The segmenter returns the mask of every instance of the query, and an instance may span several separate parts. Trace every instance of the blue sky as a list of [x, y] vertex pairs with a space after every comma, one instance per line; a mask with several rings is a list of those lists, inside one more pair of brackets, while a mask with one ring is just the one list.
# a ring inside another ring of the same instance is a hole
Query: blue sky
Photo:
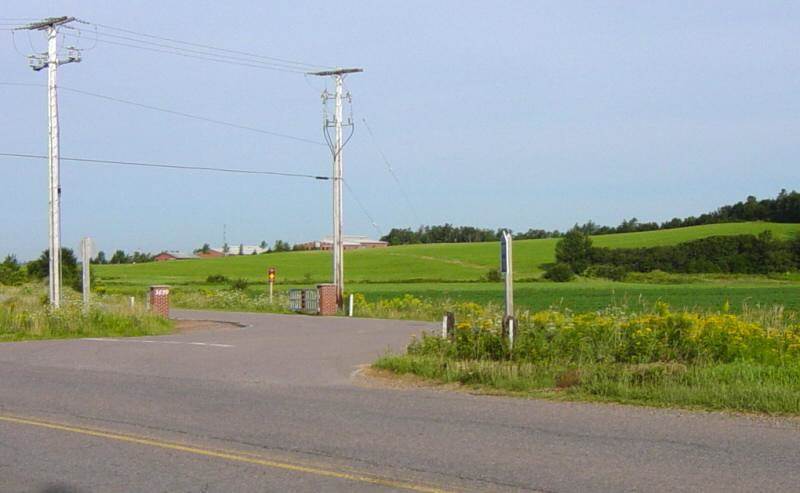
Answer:
[[[476, 1], [314, 2], [160, 1], [124, 2], [6, 0], [0, 18], [68, 15], [114, 27], [322, 65], [361, 66], [367, 71], [347, 79], [357, 127], [344, 155], [346, 180], [382, 229], [448, 222], [489, 227], [565, 229], [577, 221], [615, 224], [628, 217], [657, 221], [704, 212], [750, 195], [773, 196], [782, 188], [798, 188], [797, 157], [800, 150], [800, 4], [788, 2], [480, 2]], [[91, 235], [103, 251], [189, 249], [205, 243], [221, 244], [224, 223], [231, 244], [318, 239], [330, 232], [330, 184], [302, 179], [79, 165], [62, 163], [64, 245], [76, 248], [81, 237]], [[60, 85], [321, 141], [321, 80], [294, 74], [221, 64], [96, 42], [92, 26], [83, 26], [83, 62], [59, 68]], [[218, 166], [324, 174], [331, 172], [327, 148], [216, 125], [61, 91], [60, 102], [63, 156]], [[47, 245], [47, 178], [45, 161], [0, 158], [0, 252], [31, 258]], [[44, 87], [0, 86], [0, 152], [46, 153], [46, 103]], [[23, 55], [45, 47], [42, 34], [17, 34], [15, 50], [9, 31], [0, 31], [0, 82], [45, 83], [47, 74], [31, 72]], [[351, 195], [345, 194], [346, 233], [378, 235]], [[418, 219], [407, 204], [362, 123], [365, 117], [414, 205]]]

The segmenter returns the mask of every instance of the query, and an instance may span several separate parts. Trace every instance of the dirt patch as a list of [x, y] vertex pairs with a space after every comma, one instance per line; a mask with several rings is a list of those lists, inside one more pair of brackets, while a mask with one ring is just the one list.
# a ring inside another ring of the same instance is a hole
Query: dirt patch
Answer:
[[174, 320], [176, 333], [181, 333], [205, 330], [231, 330], [244, 327], [243, 325], [234, 322], [230, 322], [206, 320], [187, 320], [177, 319], [179, 320]]
[[450, 391], [459, 390], [463, 390], [463, 386], [456, 384], [448, 384], [440, 383], [411, 374], [398, 374], [391, 371], [375, 368], [368, 364], [357, 366], [359, 367], [351, 374], [351, 379], [354, 384], [362, 387], [372, 388], [393, 389], [399, 390], [406, 389], [433, 389]]

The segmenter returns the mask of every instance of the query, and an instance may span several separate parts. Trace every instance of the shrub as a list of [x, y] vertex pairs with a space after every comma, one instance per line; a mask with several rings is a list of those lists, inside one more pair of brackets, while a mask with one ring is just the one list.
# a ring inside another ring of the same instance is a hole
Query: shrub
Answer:
[[590, 260], [593, 265], [610, 265], [621, 267], [630, 272], [649, 272], [655, 270], [673, 273], [726, 273], [765, 274], [777, 272], [786, 272], [800, 267], [796, 243], [775, 239], [767, 232], [757, 235], [715, 236], [668, 246], [660, 246], [644, 248], [591, 248]]
[[544, 275], [545, 278], [555, 282], [568, 282], [574, 279], [575, 275], [572, 268], [569, 264], [559, 262], [548, 268]]
[[206, 279], [206, 283], [213, 284], [220, 284], [227, 283], [229, 279], [225, 276], [220, 274], [211, 274], [213, 275], [209, 275]]
[[556, 245], [556, 259], [558, 263], [564, 263], [569, 265], [574, 273], [580, 274], [589, 266], [592, 249], [592, 242], [591, 238], [579, 229], [575, 227], [566, 234]]
[[496, 269], [490, 269], [487, 273], [485, 279], [489, 282], [501, 282], [503, 278], [501, 273], [498, 269], [494, 268]]
[[622, 266], [618, 266], [602, 264], [590, 266], [586, 271], [586, 276], [591, 277], [604, 278], [615, 281], [624, 281], [628, 273], [626, 269]]
[[3, 262], [0, 265], [0, 284], [13, 286], [20, 285], [27, 280], [27, 276], [25, 272], [21, 267], [15, 256], [11, 255], [7, 255]]
[[242, 291], [246, 289], [247, 288], [249, 284], [247, 280], [245, 279], [240, 278], [230, 281], [230, 287], [235, 290], [239, 290]]

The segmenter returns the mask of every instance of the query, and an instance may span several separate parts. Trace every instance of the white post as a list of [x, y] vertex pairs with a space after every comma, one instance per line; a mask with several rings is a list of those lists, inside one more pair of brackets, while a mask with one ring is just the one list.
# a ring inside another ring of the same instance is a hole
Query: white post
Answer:
[[342, 226], [343, 219], [342, 182], [343, 170], [342, 147], [342, 108], [343, 86], [343, 75], [337, 73], [334, 77], [335, 83], [335, 111], [334, 115], [335, 133], [335, 150], [333, 168], [333, 195], [334, 227], [333, 235], [334, 261], [334, 283], [336, 287], [337, 304], [341, 307], [343, 300], [344, 285], [343, 276], [343, 249]]
[[135, 298], [134, 296], [130, 296], [129, 303], [130, 301], [130, 307], [132, 310], [135, 306]]
[[58, 65], [57, 50], [57, 28], [52, 25], [47, 28], [48, 42], [48, 105], [49, 121], [48, 125], [49, 143], [48, 149], [49, 179], [49, 246], [50, 257], [49, 262], [49, 293], [51, 306], [59, 308], [61, 299], [61, 254], [60, 225], [60, 163], [57, 95], [57, 69]]
[[513, 270], [512, 247], [512, 237], [510, 233], [503, 231], [501, 245], [501, 270], [505, 275], [505, 313], [506, 319], [514, 316], [513, 299]]
[[271, 305], [273, 302], [273, 282], [271, 279], [269, 282], [269, 304]]
[[347, 316], [351, 317], [353, 316], [354, 306], [354, 296], [355, 295], [351, 294], [349, 296], [349, 309], [348, 311], [349, 315]]
[[88, 311], [90, 304], [90, 265], [92, 252], [91, 251], [91, 239], [87, 237], [81, 241], [82, 271], [82, 284], [83, 306], [84, 311]]
[[443, 317], [442, 324], [442, 329], [441, 338], [446, 339], [448, 335], [447, 333], [448, 317], [446, 313]]
[[509, 336], [509, 350], [512, 350], [513, 348], [515, 332], [515, 320], [511, 317], [508, 322]]

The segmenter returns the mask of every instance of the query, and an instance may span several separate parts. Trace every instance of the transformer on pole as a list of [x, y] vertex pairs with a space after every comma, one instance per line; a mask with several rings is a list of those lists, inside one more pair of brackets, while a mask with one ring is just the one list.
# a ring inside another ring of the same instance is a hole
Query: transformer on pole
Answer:
[[[325, 90], [322, 95], [323, 103], [325, 103], [330, 99], [334, 99], [335, 103], [334, 115], [331, 120], [325, 114], [324, 123], [324, 131], [333, 156], [333, 205], [333, 242], [332, 246], [333, 260], [333, 283], [336, 287], [337, 306], [343, 307], [344, 285], [344, 276], [343, 217], [342, 192], [343, 170], [342, 150], [348, 139], [343, 139], [343, 126], [354, 126], [351, 117], [347, 122], [343, 122], [343, 98], [351, 99], [349, 93], [345, 95], [343, 91], [343, 79], [346, 74], [364, 72], [359, 68], [338, 69], [311, 73], [309, 75], [334, 77], [335, 91], [333, 97]], [[334, 138], [330, 138], [327, 130], [332, 127], [334, 128]]]
[[61, 228], [60, 205], [61, 192], [60, 179], [60, 152], [57, 95], [57, 69], [59, 65], [81, 61], [79, 50], [74, 47], [67, 47], [67, 58], [59, 59], [57, 41], [58, 27], [74, 21], [75, 17], [55, 17], [30, 24], [19, 29], [45, 31], [48, 39], [48, 53], [33, 54], [28, 57], [31, 68], [36, 72], [48, 67], [48, 121], [49, 207], [49, 300], [52, 307], [59, 308], [61, 299]]

